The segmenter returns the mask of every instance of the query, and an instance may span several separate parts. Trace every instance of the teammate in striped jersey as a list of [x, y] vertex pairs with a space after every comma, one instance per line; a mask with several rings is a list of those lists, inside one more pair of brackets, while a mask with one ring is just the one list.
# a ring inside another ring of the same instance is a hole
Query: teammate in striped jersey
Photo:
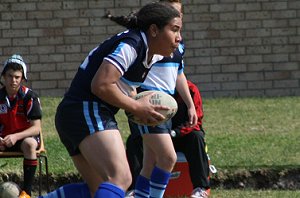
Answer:
[[[169, 180], [170, 174], [176, 162], [176, 155], [171, 138], [169, 134], [171, 130], [171, 120], [157, 126], [153, 126], [139, 125], [129, 121], [129, 124], [133, 138], [141, 134], [143, 138], [143, 151], [144, 155], [143, 162], [143, 167], [139, 176], [137, 177], [135, 185], [135, 197], [139, 198], [152, 197], [163, 197], [164, 192]], [[184, 45], [181, 43], [171, 57], [166, 57], [153, 65], [144, 82], [140, 87], [139, 91], [152, 90], [157, 90], [165, 92], [172, 95], [175, 93], [175, 87], [176, 87], [188, 108], [189, 122], [190, 126], [195, 126], [197, 122], [197, 116], [194, 104], [189, 92], [186, 78], [183, 72], [184, 68], [183, 56], [184, 54]], [[123, 26], [127, 27], [134, 15], [134, 14], [127, 17], [118, 17], [108, 16], [112, 20]], [[180, 0], [163, 0], [164, 3], [172, 6], [182, 14], [182, 6]]]

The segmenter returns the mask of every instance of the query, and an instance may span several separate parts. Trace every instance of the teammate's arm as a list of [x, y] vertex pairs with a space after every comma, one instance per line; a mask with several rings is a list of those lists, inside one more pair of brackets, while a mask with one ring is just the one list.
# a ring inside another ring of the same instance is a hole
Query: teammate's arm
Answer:
[[182, 74], [178, 74], [176, 82], [176, 89], [187, 106], [188, 110], [189, 122], [190, 127], [196, 126], [198, 118], [196, 112], [193, 100], [190, 94], [190, 93], [185, 75], [183, 74], [185, 73], [180, 73]]

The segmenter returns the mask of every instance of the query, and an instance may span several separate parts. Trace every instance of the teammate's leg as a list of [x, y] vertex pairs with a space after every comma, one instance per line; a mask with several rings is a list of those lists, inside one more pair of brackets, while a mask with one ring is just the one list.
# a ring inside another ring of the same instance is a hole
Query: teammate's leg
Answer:
[[[151, 173], [150, 180], [150, 197], [163, 197], [165, 190], [170, 178], [171, 172], [176, 162], [176, 155], [171, 138], [169, 134], [165, 133], [165, 134], [143, 134], [144, 148], [144, 155], [149, 156], [145, 153], [151, 152], [155, 153], [155, 167]], [[143, 163], [144, 165], [148, 162], [144, 161]], [[144, 173], [142, 168], [142, 174]]]
[[135, 198], [148, 198], [150, 195], [150, 180], [152, 172], [155, 166], [155, 154], [150, 148], [145, 145], [143, 146], [142, 146], [144, 151], [143, 160], [143, 166], [141, 170], [140, 175], [137, 177], [135, 185]]

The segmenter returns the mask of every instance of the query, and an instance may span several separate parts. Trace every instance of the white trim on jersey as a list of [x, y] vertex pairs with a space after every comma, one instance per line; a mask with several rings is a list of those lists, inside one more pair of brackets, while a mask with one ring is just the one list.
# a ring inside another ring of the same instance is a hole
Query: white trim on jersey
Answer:
[[[133, 47], [126, 43], [122, 42], [118, 45], [118, 46], [113, 53], [109, 54], [107, 57], [103, 58], [108, 61], [114, 65], [120, 71], [123, 76], [125, 70], [126, 72], [128, 69], [133, 63], [137, 57], [137, 53]], [[113, 60], [109, 57], [111, 57], [115, 60]]]

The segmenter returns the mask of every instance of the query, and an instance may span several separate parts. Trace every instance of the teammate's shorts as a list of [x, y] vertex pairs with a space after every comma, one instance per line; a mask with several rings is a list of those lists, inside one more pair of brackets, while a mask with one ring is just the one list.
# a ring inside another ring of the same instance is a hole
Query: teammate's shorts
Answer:
[[60, 139], [66, 148], [70, 156], [76, 155], [80, 153], [79, 145], [84, 138], [96, 132], [107, 130], [118, 129], [117, 124], [115, 117], [115, 113], [107, 106], [99, 102], [91, 101], [76, 101], [69, 99], [64, 98], [57, 108], [55, 119], [55, 123]]
[[169, 133], [171, 132], [171, 128], [172, 124], [171, 120], [169, 120], [159, 125], [155, 126], [151, 126], [141, 125], [134, 123], [130, 121], [128, 121], [130, 130], [132, 135], [135, 139], [136, 136], [147, 134], [160, 134]]

